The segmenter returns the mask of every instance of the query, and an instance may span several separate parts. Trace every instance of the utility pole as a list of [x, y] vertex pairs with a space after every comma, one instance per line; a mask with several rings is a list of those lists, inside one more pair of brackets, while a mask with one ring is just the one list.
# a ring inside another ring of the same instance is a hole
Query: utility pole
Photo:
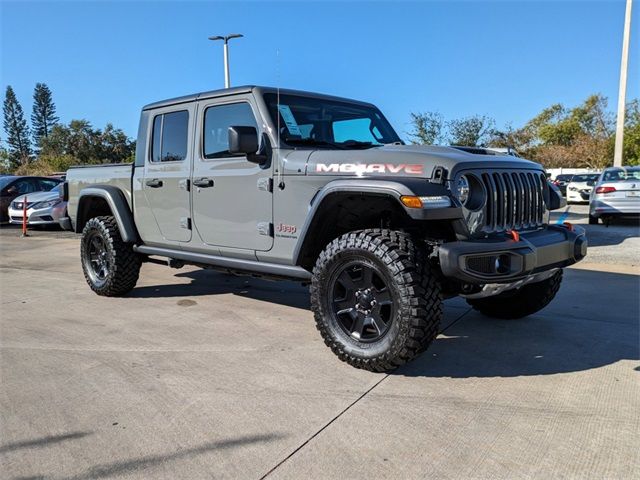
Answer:
[[230, 88], [229, 58], [228, 49], [228, 42], [230, 39], [243, 37], [243, 34], [232, 34], [225, 36], [212, 36], [207, 38], [213, 41], [220, 40], [224, 40], [224, 61], [225, 83], [225, 88]]
[[616, 131], [615, 139], [614, 162], [614, 166], [618, 167], [622, 166], [625, 115], [626, 97], [626, 89], [628, 65], [628, 60], [631, 24], [632, 0], [627, 0], [625, 18], [623, 39], [620, 77]]

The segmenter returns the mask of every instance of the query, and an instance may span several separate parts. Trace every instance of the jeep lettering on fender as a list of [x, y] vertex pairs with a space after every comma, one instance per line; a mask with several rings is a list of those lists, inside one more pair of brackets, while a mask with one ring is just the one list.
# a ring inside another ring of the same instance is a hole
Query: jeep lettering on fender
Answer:
[[167, 263], [176, 268], [189, 264], [241, 274], [299, 281], [310, 285], [311, 305], [319, 334], [340, 359], [356, 367], [376, 371], [390, 371], [424, 351], [439, 333], [443, 299], [459, 295], [486, 316], [512, 319], [535, 313], [550, 303], [560, 287], [563, 269], [585, 257], [587, 244], [583, 228], [549, 223], [549, 211], [563, 207], [563, 199], [538, 163], [477, 148], [405, 145], [384, 116], [373, 104], [313, 93], [249, 86], [202, 93], [151, 104], [142, 108], [135, 163], [70, 169], [67, 174], [68, 219], [64, 222], [81, 235], [81, 263], [87, 283], [99, 296], [125, 295], [134, 288], [143, 262]]

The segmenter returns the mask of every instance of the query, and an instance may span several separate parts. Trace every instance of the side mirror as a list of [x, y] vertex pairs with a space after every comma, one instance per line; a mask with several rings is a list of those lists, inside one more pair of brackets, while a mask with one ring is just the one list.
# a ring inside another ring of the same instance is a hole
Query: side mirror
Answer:
[[231, 126], [228, 130], [228, 151], [232, 154], [243, 154], [248, 155], [255, 154], [258, 150], [258, 137], [256, 129], [254, 127], [244, 126]]
[[588, 182], [587, 180], [587, 185], [590, 186], [594, 186], [596, 183], [596, 181], [594, 180], [589, 180]]

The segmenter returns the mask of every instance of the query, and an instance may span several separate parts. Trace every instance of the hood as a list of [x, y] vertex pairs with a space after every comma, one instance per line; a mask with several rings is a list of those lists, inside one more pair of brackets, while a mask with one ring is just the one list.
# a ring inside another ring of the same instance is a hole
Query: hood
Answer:
[[59, 192], [45, 191], [41, 191], [39, 192], [34, 192], [27, 194], [21, 195], [13, 199], [12, 202], [24, 202], [26, 196], [29, 204], [46, 201], [52, 200], [60, 197]]
[[307, 167], [307, 175], [382, 176], [391, 176], [431, 178], [435, 167], [443, 167], [449, 172], [448, 177], [453, 178], [458, 171], [481, 168], [494, 168], [543, 169], [539, 164], [514, 156], [499, 154], [492, 155], [471, 153], [451, 147], [414, 145], [390, 145], [362, 150], [314, 150], [308, 158]]

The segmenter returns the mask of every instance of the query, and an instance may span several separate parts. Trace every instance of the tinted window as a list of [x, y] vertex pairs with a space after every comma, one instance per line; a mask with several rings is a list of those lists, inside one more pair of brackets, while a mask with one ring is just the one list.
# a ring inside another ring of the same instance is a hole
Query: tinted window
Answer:
[[204, 158], [209, 159], [233, 156], [228, 150], [228, 129], [232, 126], [250, 126], [258, 129], [256, 120], [249, 104], [245, 103], [237, 103], [210, 107], [206, 109], [204, 123], [204, 146], [203, 150]]
[[152, 150], [152, 161], [159, 162], [161, 157], [161, 151], [160, 146], [162, 130], [162, 121], [163, 115], [159, 115], [155, 117], [153, 127]]
[[20, 195], [34, 192], [39, 191], [36, 179], [22, 179], [16, 181], [13, 185], [17, 190], [16, 194]]
[[189, 118], [187, 110], [159, 115], [154, 118], [152, 138], [152, 160], [157, 162], [176, 161], [180, 161], [185, 159], [187, 154], [188, 134], [188, 124]]

